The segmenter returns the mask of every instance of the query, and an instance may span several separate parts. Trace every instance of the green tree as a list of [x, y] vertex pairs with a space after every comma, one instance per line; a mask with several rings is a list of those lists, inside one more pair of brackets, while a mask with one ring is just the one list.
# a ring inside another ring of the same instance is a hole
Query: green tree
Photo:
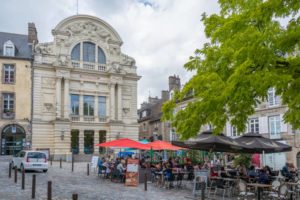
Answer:
[[[285, 122], [289, 122], [295, 128], [300, 128], [300, 33], [299, 0], [219, 0], [220, 8], [220, 13], [208, 16], [204, 13], [201, 18], [205, 26], [205, 33], [210, 42], [206, 43], [201, 49], [197, 49], [195, 53], [185, 65], [186, 70], [195, 71], [195, 75], [190, 79], [181, 91], [176, 93], [173, 99], [163, 105], [164, 120], [170, 120], [177, 131], [184, 139], [194, 136], [199, 132], [201, 126], [207, 124], [213, 124], [215, 133], [222, 132], [227, 120], [237, 128], [239, 132], [243, 132], [249, 115], [253, 114], [255, 106], [261, 102], [266, 100], [269, 88], [274, 87], [277, 95], [281, 96], [283, 104], [288, 105], [288, 110], [284, 116]], [[194, 100], [185, 109], [173, 114], [177, 103], [183, 100], [193, 90]]]

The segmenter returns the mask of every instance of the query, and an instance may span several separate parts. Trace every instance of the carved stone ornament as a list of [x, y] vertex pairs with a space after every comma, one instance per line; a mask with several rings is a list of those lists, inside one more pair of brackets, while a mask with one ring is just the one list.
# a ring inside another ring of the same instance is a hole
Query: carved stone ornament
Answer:
[[49, 54], [53, 53], [53, 48], [51, 44], [48, 44], [47, 43], [43, 44], [37, 45], [36, 49], [35, 49], [37, 53], [44, 54]]
[[52, 110], [53, 106], [53, 104], [49, 103], [44, 103], [44, 105], [45, 107], [48, 112]]
[[65, 31], [69, 33], [74, 36], [75, 35], [83, 35], [91, 37], [96, 37], [94, 38], [100, 37], [104, 39], [105, 40], [107, 40], [111, 38], [111, 34], [106, 30], [102, 27], [96, 24], [91, 21], [82, 21], [80, 22], [72, 23], [65, 28]]
[[135, 60], [131, 57], [125, 54], [122, 54], [122, 64], [131, 66], [135, 66]]
[[70, 61], [69, 60], [67, 56], [65, 55], [59, 55], [58, 60], [58, 64], [64, 66], [68, 65]]

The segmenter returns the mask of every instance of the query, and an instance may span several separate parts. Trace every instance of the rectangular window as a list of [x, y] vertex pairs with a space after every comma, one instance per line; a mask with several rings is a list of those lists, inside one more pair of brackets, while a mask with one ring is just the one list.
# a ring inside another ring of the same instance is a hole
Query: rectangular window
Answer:
[[253, 118], [249, 120], [249, 132], [255, 133], [259, 133], [259, 119], [257, 118]]
[[14, 56], [14, 50], [13, 46], [5, 46], [4, 53], [5, 56]]
[[279, 96], [276, 96], [276, 92], [275, 88], [270, 88], [268, 91], [268, 105], [271, 106], [275, 106], [279, 105]]
[[14, 94], [8, 93], [3, 93], [3, 102], [2, 106], [3, 104], [2, 110], [3, 108], [3, 118], [14, 118], [14, 112], [15, 114], [14, 107], [15, 107], [14, 103], [15, 105]]
[[95, 44], [88, 42], [84, 42], [83, 45], [83, 61], [88, 62], [95, 62]]
[[231, 135], [232, 137], [236, 137], [237, 135], [237, 128], [234, 126], [232, 126], [231, 129]]
[[87, 116], [94, 116], [94, 97], [92, 96], [84, 96], [84, 115]]
[[269, 119], [269, 128], [270, 138], [280, 138], [281, 126], [280, 115], [275, 115], [277, 116], [270, 116]]
[[106, 117], [106, 97], [103, 96], [99, 96], [98, 99], [98, 113], [99, 117]]
[[3, 77], [4, 78], [3, 82], [7, 84], [9, 84], [14, 83], [15, 79], [15, 66], [12, 64], [4, 64]]
[[71, 94], [71, 109], [72, 115], [79, 115], [79, 95]]

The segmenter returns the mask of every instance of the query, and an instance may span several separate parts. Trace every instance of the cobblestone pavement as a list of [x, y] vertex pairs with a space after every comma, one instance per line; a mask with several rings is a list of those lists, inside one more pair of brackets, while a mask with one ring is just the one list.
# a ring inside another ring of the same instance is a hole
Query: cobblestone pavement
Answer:
[[59, 162], [53, 162], [52, 166], [49, 165], [49, 170], [47, 173], [37, 172], [26, 172], [25, 181], [25, 190], [21, 190], [21, 173], [18, 171], [18, 182], [14, 184], [14, 172], [9, 180], [8, 173], [9, 165], [8, 158], [4, 159], [0, 157], [0, 200], [24, 200], [31, 199], [31, 191], [32, 175], [36, 173], [36, 199], [41, 200], [47, 199], [47, 181], [52, 181], [52, 200], [63, 200], [72, 199], [72, 193], [78, 193], [78, 199], [88, 200], [86, 199], [101, 200], [176, 200], [181, 200], [186, 199], [191, 196], [191, 190], [181, 189], [174, 189], [168, 190], [164, 188], [157, 188], [152, 184], [148, 184], [148, 190], [144, 192], [144, 185], [140, 183], [139, 187], [125, 187], [124, 184], [114, 183], [109, 180], [105, 180], [97, 176], [97, 175], [93, 170], [88, 177], [86, 173], [87, 167], [87, 163], [75, 163], [74, 172], [71, 172], [71, 164], [63, 162], [63, 169], [59, 169]]

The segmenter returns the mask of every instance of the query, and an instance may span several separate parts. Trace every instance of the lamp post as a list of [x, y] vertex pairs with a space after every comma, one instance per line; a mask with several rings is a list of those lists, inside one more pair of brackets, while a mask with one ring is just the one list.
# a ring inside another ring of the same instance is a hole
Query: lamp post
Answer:
[[11, 128], [12, 133], [14, 136], [13, 150], [13, 154], [15, 157], [16, 146], [17, 142], [16, 141], [16, 127], [14, 123]]

